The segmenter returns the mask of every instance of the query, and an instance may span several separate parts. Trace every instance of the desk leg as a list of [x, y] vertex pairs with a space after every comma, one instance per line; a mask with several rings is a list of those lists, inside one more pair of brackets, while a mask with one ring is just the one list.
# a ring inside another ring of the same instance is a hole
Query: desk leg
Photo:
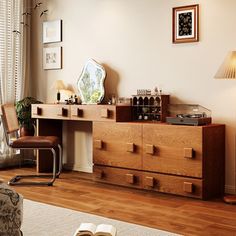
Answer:
[[[60, 142], [62, 145], [62, 120], [41, 119], [40, 119], [37, 119], [37, 135], [42, 136], [57, 136], [60, 138]], [[40, 150], [38, 151], [37, 152], [37, 172], [41, 173], [44, 172], [52, 172], [53, 160], [51, 151], [47, 150]], [[57, 158], [57, 167], [59, 162]], [[58, 151], [57, 153], [57, 157], [58, 157]]]

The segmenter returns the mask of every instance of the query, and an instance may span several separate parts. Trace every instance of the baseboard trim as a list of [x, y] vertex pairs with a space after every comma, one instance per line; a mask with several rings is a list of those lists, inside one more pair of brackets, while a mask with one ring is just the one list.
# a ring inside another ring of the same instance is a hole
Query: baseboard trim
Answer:
[[236, 194], [236, 190], [234, 186], [230, 185], [225, 185], [225, 193], [232, 194]]

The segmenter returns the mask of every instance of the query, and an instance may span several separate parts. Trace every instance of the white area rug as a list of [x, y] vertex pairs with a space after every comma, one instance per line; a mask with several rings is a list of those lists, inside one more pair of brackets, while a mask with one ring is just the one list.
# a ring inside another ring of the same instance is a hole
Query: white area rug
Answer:
[[159, 230], [138, 225], [115, 220], [90, 214], [50, 205], [32, 201], [24, 199], [24, 206], [22, 231], [24, 236], [72, 236], [76, 230], [82, 222], [91, 222], [97, 225], [102, 223], [114, 225], [117, 229], [117, 236], [173, 236], [177, 234], [175, 234], [164, 231]]

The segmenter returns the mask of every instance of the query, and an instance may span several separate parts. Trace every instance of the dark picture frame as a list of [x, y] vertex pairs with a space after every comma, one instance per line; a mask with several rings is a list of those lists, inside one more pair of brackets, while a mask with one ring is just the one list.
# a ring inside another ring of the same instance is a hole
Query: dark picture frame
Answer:
[[195, 4], [197, 5], [182, 6], [173, 8], [172, 13], [172, 42], [175, 43], [185, 43], [198, 42], [199, 40], [199, 4]]

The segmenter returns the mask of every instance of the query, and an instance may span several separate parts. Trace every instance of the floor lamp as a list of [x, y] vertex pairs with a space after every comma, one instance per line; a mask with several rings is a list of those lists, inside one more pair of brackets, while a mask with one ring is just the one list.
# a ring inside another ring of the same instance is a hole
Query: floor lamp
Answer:
[[[222, 64], [217, 72], [215, 76], [216, 79], [236, 79], [236, 51], [230, 51]], [[224, 200], [226, 203], [235, 204], [236, 204], [236, 195], [226, 195], [225, 197], [224, 195]]]

